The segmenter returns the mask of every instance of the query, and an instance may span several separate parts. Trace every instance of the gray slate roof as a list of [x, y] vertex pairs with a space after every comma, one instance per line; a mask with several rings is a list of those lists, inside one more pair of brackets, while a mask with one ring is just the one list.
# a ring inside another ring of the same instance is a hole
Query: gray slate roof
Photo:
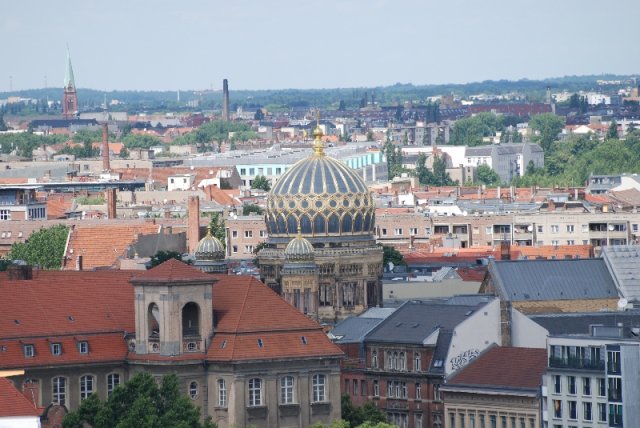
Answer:
[[362, 343], [367, 333], [368, 333], [385, 319], [381, 318], [374, 318], [350, 317], [340, 322], [328, 333], [335, 338], [334, 342], [338, 344], [355, 343]]
[[631, 329], [640, 327], [640, 311], [636, 310], [631, 311], [609, 312], [581, 313], [561, 313], [551, 314], [529, 315], [530, 319], [544, 328], [548, 331], [550, 335], [581, 335], [590, 334], [590, 327], [595, 325], [612, 326], [622, 325], [624, 337], [633, 338], [637, 338], [637, 336], [631, 332]]
[[621, 294], [627, 299], [631, 301], [636, 301], [640, 300], [640, 246], [604, 246], [602, 254], [603, 259], [611, 274]]
[[434, 302], [408, 301], [382, 322], [366, 336], [365, 341], [370, 342], [378, 342], [420, 344], [438, 328], [452, 330], [469, 315], [483, 305], [451, 305], [441, 302]]
[[618, 298], [618, 294], [612, 277], [602, 259], [568, 259], [566, 260], [529, 260], [507, 261], [491, 261], [488, 268], [489, 274], [492, 278], [498, 295], [504, 300], [515, 301], [610, 299]]

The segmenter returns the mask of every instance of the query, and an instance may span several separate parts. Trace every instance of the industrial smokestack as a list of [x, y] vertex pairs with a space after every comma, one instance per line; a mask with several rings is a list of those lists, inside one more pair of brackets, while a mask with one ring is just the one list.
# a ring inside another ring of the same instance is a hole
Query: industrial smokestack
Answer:
[[116, 205], [117, 203], [117, 199], [116, 188], [109, 188], [106, 190], [107, 196], [107, 219], [117, 219], [117, 209]]
[[103, 171], [110, 171], [109, 147], [108, 142], [108, 124], [103, 122], [102, 127], [102, 149]]
[[227, 79], [223, 79], [223, 106], [222, 119], [226, 121], [229, 121], [229, 96], [228, 81]]
[[188, 205], [187, 234], [187, 239], [188, 249], [189, 253], [194, 253], [200, 239], [200, 217], [199, 196], [190, 196], [188, 199]]

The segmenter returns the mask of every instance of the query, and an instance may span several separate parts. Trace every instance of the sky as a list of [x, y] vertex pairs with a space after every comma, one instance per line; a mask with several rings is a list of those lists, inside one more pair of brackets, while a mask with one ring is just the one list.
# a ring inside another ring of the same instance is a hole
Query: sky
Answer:
[[457, 83], [505, 79], [511, 80], [608, 73], [640, 75], [640, 0], [630, 0], [350, 0], [7, 0], [2, 5], [0, 16], [0, 91], [63, 86], [68, 46], [71, 55], [77, 87], [104, 90], [188, 90], [220, 89], [224, 78], [229, 79], [230, 89], [341, 88], [386, 86], [397, 83], [428, 84]]

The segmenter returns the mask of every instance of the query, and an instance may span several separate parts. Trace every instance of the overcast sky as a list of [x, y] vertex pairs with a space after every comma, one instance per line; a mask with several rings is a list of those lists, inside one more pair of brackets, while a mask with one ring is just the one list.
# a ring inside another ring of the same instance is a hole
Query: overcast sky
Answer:
[[458, 83], [487, 80], [555, 77], [559, 76], [609, 73], [640, 74], [640, 0], [312, 0], [63, 0], [5, 0], [0, 9], [0, 91], [8, 91], [11, 77], [13, 90], [45, 87], [62, 87], [68, 44], [78, 87], [105, 90], [161, 90], [221, 88], [223, 77], [229, 79], [231, 89], [327, 88], [384, 86], [399, 82], [418, 84]]

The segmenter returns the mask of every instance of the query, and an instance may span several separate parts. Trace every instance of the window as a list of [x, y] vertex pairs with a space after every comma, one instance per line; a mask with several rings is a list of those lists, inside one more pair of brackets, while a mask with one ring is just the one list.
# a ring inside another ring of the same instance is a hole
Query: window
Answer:
[[439, 384], [435, 384], [433, 387], [434, 395], [434, 400], [437, 401], [441, 401], [440, 385]]
[[417, 228], [410, 228], [410, 235], [413, 236], [417, 235], [418, 233]]
[[553, 376], [554, 386], [554, 393], [559, 394], [561, 393], [561, 376], [557, 375], [555, 375]]
[[254, 174], [255, 176], [255, 168], [249, 168], [249, 175], [253, 176]]
[[543, 229], [544, 231], [543, 225], [538, 225], [537, 228], [537, 232], [539, 233], [543, 233]]
[[259, 377], [250, 379], [248, 384], [249, 402], [249, 406], [262, 406], [262, 381]]
[[583, 419], [586, 421], [591, 421], [592, 419], [592, 403], [588, 402], [583, 402]]
[[465, 415], [462, 413], [460, 413], [459, 416], [459, 427], [461, 428], [465, 428]]
[[325, 385], [326, 379], [325, 375], [321, 374], [317, 374], [312, 376], [312, 384], [313, 402], [321, 402], [326, 401], [326, 394]]
[[421, 356], [419, 352], [415, 352], [414, 355], [414, 371], [419, 372], [421, 369]]
[[399, 370], [404, 371], [406, 371], [406, 355], [404, 352], [400, 352], [399, 355], [399, 367], [398, 365]]
[[260, 237], [267, 237], [267, 231], [265, 230], [260, 230]]
[[417, 428], [418, 428], [422, 427], [423, 423], [423, 415], [421, 414], [415, 414], [415, 422], [414, 426]]
[[575, 245], [575, 240], [567, 240], [567, 245]]
[[559, 246], [559, 240], [552, 240], [551, 243], [552, 246]]
[[194, 400], [198, 397], [199, 393], [199, 389], [198, 384], [196, 381], [192, 381], [189, 385], [189, 395], [192, 400]]
[[227, 407], [227, 394], [226, 383], [224, 379], [218, 379], [217, 381], [218, 395], [218, 407], [225, 408]]
[[373, 383], [373, 396], [375, 397], [379, 397], [379, 382], [378, 380], [374, 380]]
[[233, 253], [237, 253], [238, 251], [238, 247], [237, 245], [233, 245], [232, 247], [232, 251]]
[[381, 231], [382, 231], [382, 235], [385, 236], [387, 235], [387, 230], [386, 228], [382, 228]]
[[485, 234], [489, 235], [492, 234], [492, 228], [491, 226], [487, 226], [485, 230]]
[[89, 349], [87, 341], [81, 341], [79, 342], [78, 343], [78, 350], [80, 354], [88, 354]]
[[286, 376], [280, 379], [280, 404], [289, 404], [294, 403], [294, 388], [293, 390], [294, 382], [294, 378], [291, 376]]
[[251, 238], [253, 237], [252, 230], [246, 230], [245, 233], [245, 238]]
[[253, 245], [246, 245], [245, 248], [245, 253], [253, 253]]
[[553, 400], [553, 408], [554, 418], [562, 418], [562, 401], [560, 400]]
[[566, 225], [566, 231], [569, 233], [573, 233], [575, 230], [575, 226], [573, 225]]
[[0, 210], [0, 220], [11, 220], [11, 214], [9, 210]]
[[56, 356], [60, 356], [62, 353], [62, 345], [59, 343], [52, 343], [51, 346], [51, 351], [52, 355]]
[[583, 395], [588, 396], [592, 395], [591, 394], [591, 378], [587, 377], [583, 377], [582, 379], [583, 391]]
[[598, 396], [603, 397], [607, 396], [606, 395], [606, 382], [605, 378], [598, 378]]
[[395, 228], [394, 233], [396, 236], [400, 236], [403, 235], [403, 229], [401, 228]]
[[282, 172], [282, 168], [278, 167], [276, 167], [275, 170], [277, 175], [280, 175]]
[[27, 358], [31, 358], [35, 356], [35, 349], [34, 345], [30, 344], [27, 344], [23, 345], [23, 352], [25, 357]]
[[567, 380], [568, 394], [575, 395], [576, 393], [576, 377], [574, 376], [567, 376]]
[[62, 377], [55, 377], [52, 381], [52, 399], [54, 404], [66, 405], [66, 378]]
[[373, 350], [372, 353], [372, 358], [371, 363], [373, 368], [378, 368], [378, 355], [377, 350]]
[[576, 420], [577, 418], [577, 405], [576, 401], [568, 401], [568, 418], [572, 420]]
[[120, 375], [116, 373], [111, 374], [107, 375], [107, 394], [110, 395], [116, 387], [120, 385]]
[[94, 391], [94, 377], [90, 375], [85, 375], [80, 378], [80, 399], [83, 400], [89, 397]]
[[232, 230], [231, 233], [232, 238], [237, 238], [238, 234], [238, 231], [236, 230]]
[[598, 403], [598, 421], [601, 422], [606, 422], [607, 420], [607, 404], [605, 403]]
[[240, 171], [240, 175], [246, 175], [246, 168], [241, 168]]
[[620, 404], [609, 404], [609, 426], [621, 426], [623, 422], [622, 415], [622, 405]]
[[417, 400], [421, 399], [421, 385], [420, 383], [416, 383], [415, 386], [415, 397]]
[[559, 231], [559, 225], [551, 225], [551, 233], [558, 233]]
[[632, 232], [637, 233], [638, 231], [638, 224], [632, 224]]

